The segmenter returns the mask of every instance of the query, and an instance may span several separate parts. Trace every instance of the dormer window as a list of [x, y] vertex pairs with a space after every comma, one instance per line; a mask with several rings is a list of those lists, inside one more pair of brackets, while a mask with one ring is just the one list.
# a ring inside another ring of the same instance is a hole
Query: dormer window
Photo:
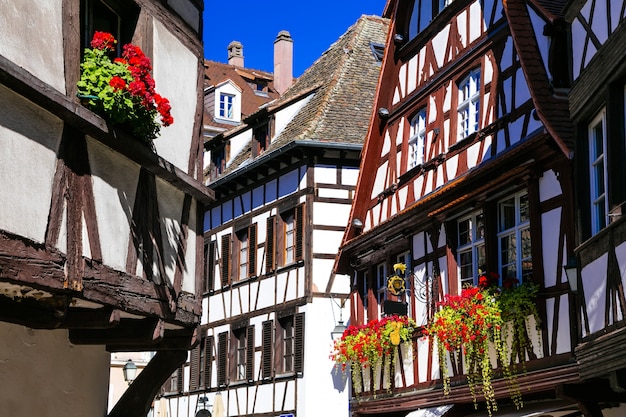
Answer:
[[219, 117], [227, 119], [233, 119], [234, 115], [234, 106], [235, 96], [230, 94], [222, 93], [220, 94], [219, 111]]

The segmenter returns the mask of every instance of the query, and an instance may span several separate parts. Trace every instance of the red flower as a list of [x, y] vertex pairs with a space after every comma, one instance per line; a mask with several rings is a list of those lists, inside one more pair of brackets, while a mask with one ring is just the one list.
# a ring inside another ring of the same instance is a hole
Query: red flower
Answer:
[[128, 64], [126, 60], [124, 58], [116, 57], [113, 62], [119, 64], [126, 65]]
[[113, 35], [107, 32], [96, 31], [91, 42], [91, 47], [95, 49], [104, 50], [113, 50], [116, 42], [117, 42], [113, 36]]
[[122, 78], [118, 76], [113, 76], [109, 83], [114, 90], [116, 91], [123, 90], [126, 86], [126, 81]]

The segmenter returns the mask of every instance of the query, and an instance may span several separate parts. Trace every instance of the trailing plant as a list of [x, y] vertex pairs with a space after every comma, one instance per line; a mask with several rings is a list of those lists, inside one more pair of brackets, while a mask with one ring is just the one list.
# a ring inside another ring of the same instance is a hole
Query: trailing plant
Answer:
[[450, 382], [447, 363], [447, 352], [453, 357], [460, 359], [462, 355], [465, 359], [468, 384], [476, 408], [477, 404], [476, 389], [478, 384], [482, 384], [482, 391], [489, 415], [498, 409], [492, 384], [493, 370], [490, 354], [490, 346], [494, 349], [497, 361], [508, 384], [511, 398], [518, 408], [523, 406], [521, 395], [511, 363], [514, 357], [509, 357], [506, 341], [509, 335], [506, 330], [510, 322], [513, 338], [512, 353], [518, 352], [521, 363], [525, 360], [522, 349], [532, 347], [526, 327], [527, 316], [534, 315], [538, 321], [538, 316], [535, 302], [538, 286], [532, 283], [517, 285], [517, 280], [504, 280], [502, 288], [498, 286], [499, 278], [498, 273], [483, 273], [479, 278], [478, 287], [470, 286], [463, 288], [460, 295], [447, 294], [442, 302], [438, 303], [438, 310], [425, 331], [430, 337], [436, 339], [443, 384], [444, 394], [448, 395], [450, 391]]
[[[79, 97], [85, 98], [88, 107], [105, 118], [114, 125], [128, 125], [135, 136], [147, 142], [158, 137], [161, 126], [168, 126], [174, 123], [169, 100], [156, 93], [154, 80], [150, 72], [152, 68], [150, 60], [139, 47], [131, 44], [124, 45], [122, 56], [111, 60], [111, 55], [117, 42], [110, 33], [96, 31], [89, 47], [85, 49], [83, 62], [81, 64], [81, 78], [77, 84]], [[160, 115], [160, 124], [155, 118]]]
[[379, 320], [373, 320], [364, 325], [350, 325], [344, 332], [340, 339], [336, 340], [330, 357], [344, 373], [350, 365], [353, 385], [357, 394], [362, 391], [362, 369], [375, 369], [384, 359], [386, 363], [390, 363], [393, 357], [394, 363], [397, 353], [397, 347], [402, 343], [409, 343], [416, 327], [414, 320], [406, 316], [393, 315], [385, 317]]

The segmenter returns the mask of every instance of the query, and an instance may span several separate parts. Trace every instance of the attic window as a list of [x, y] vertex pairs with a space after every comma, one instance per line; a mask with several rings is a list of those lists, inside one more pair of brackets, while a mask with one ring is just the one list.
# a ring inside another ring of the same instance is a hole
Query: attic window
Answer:
[[384, 45], [382, 44], [374, 43], [370, 43], [370, 46], [374, 57], [377, 63], [378, 62], [382, 62], [382, 61], [384, 54]]

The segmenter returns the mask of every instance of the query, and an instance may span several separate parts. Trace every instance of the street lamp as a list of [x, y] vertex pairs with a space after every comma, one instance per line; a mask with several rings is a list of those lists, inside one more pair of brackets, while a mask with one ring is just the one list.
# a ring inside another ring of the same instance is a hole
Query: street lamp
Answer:
[[577, 292], [578, 274], [578, 267], [577, 258], [573, 255], [568, 258], [567, 264], [564, 267], [565, 272], [569, 283], [570, 288], [572, 292]]
[[332, 331], [331, 330], [331, 335], [333, 340], [337, 340], [342, 337], [343, 334], [347, 327], [345, 325], [342, 318], [343, 308], [346, 300], [342, 300], [341, 304], [338, 304], [339, 308], [339, 319], [336, 325]]
[[128, 359], [123, 368], [123, 373], [124, 379], [128, 384], [129, 385], [135, 380], [137, 373], [137, 367], [135, 363], [130, 359]]

